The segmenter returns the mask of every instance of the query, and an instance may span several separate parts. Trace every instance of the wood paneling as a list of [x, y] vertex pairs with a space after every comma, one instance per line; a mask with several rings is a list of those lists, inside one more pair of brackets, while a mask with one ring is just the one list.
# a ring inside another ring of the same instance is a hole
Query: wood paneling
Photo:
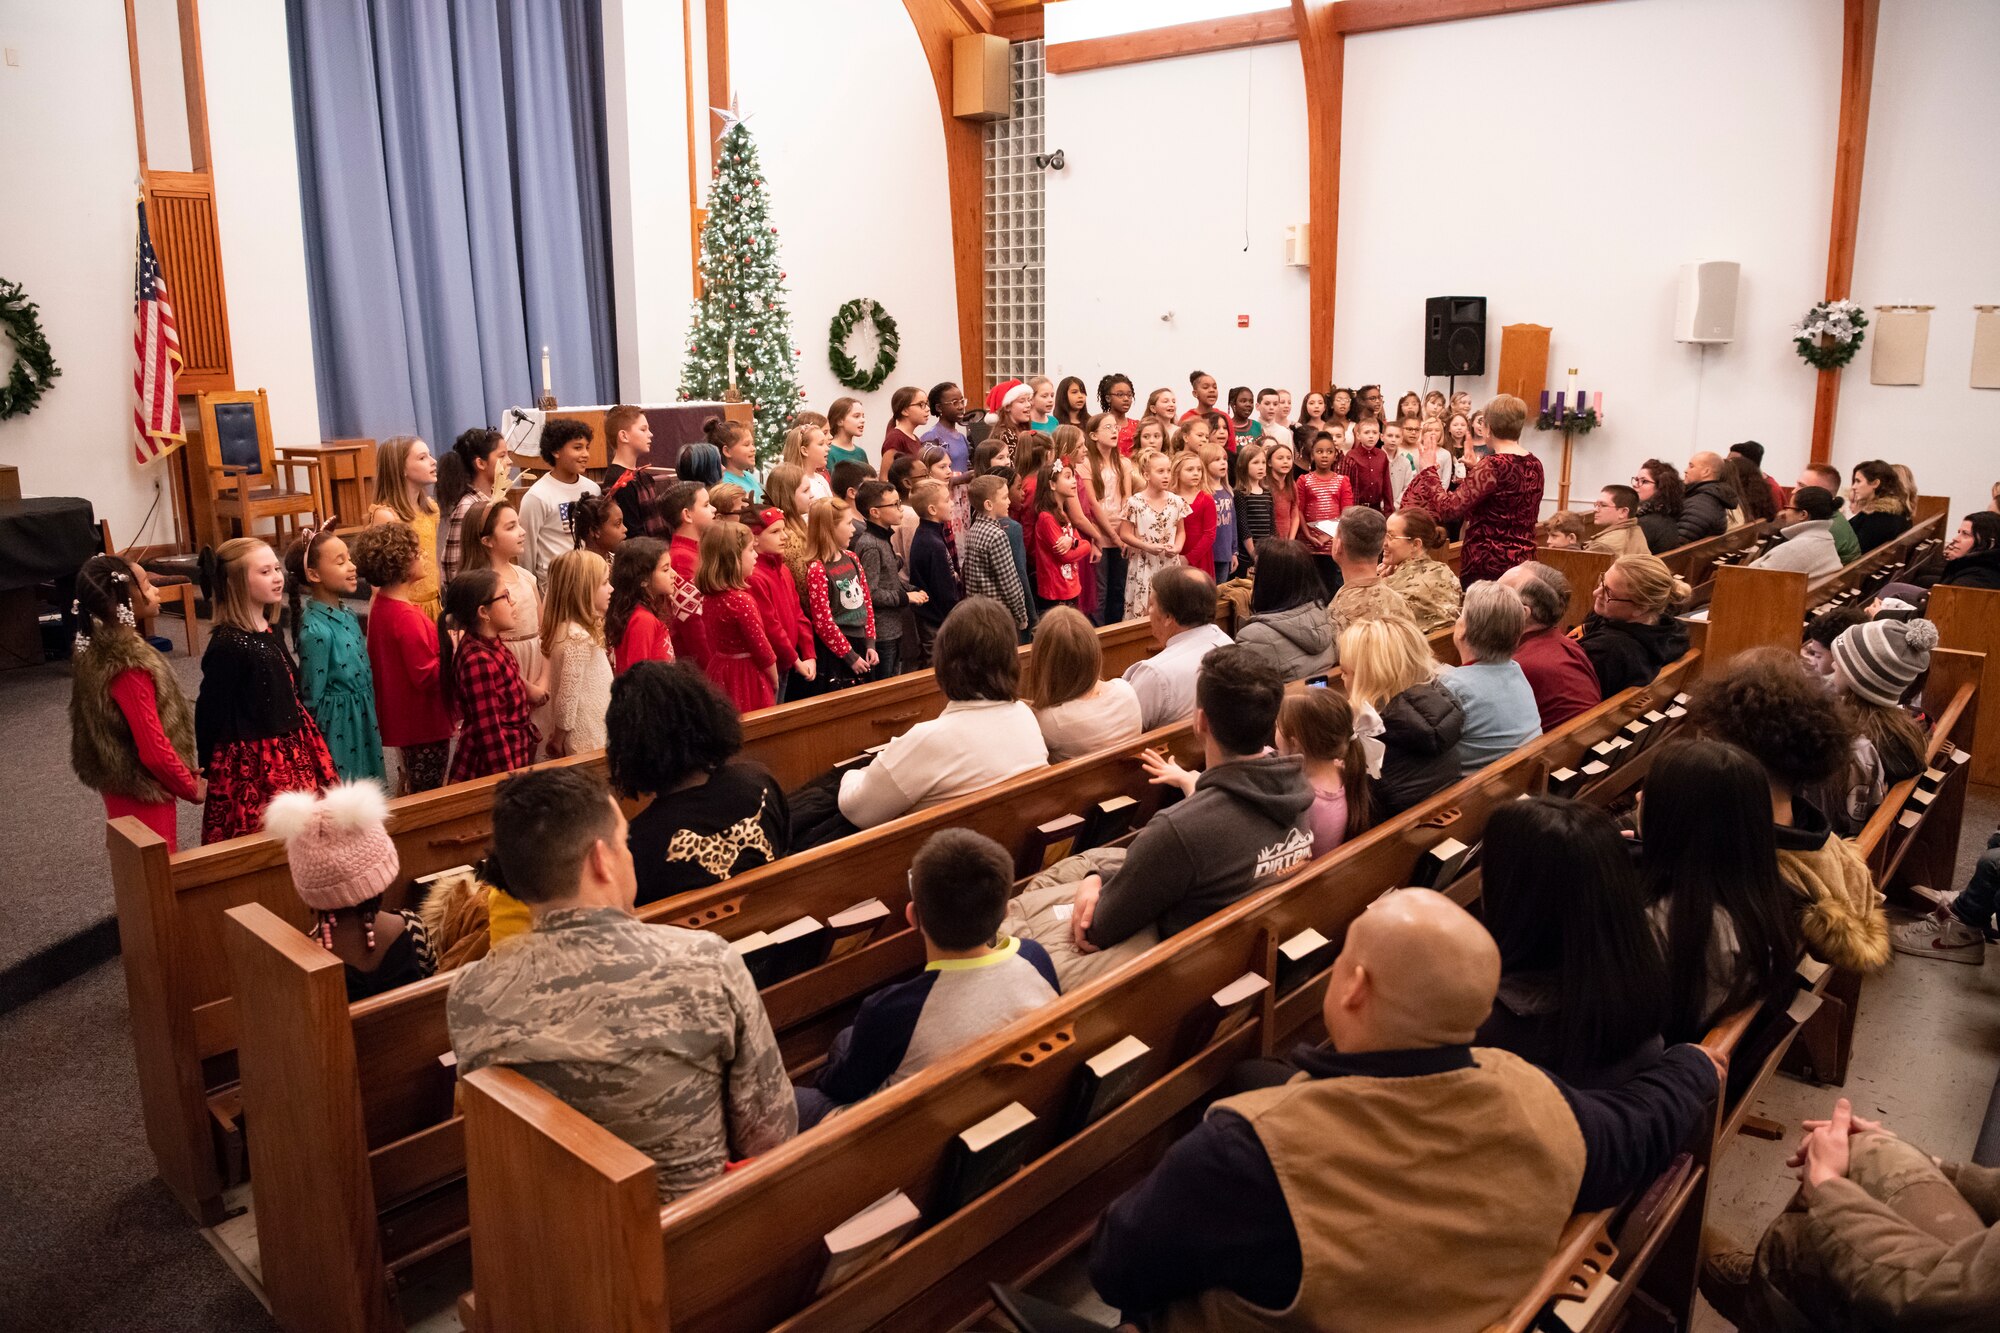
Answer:
[[1345, 37], [1336, 23], [1342, 0], [1291, 0], [1304, 74], [1308, 121], [1309, 213], [1309, 386], [1324, 388], [1332, 384], [1333, 344], [1335, 313]]
[[178, 331], [183, 361], [178, 387], [182, 393], [233, 389], [233, 375], [219, 230], [216, 219], [212, 178], [202, 173], [146, 172], [146, 192], [148, 219]]
[[1288, 7], [1242, 15], [1187, 23], [1094, 39], [1052, 44], [1045, 49], [1045, 67], [1048, 75], [1068, 74], [1169, 58], [1293, 40], [1296, 35], [1294, 12]]
[[2000, 701], [1996, 701], [1995, 691], [2000, 689], [2000, 591], [1943, 585], [1933, 589], [1926, 613], [1937, 627], [1941, 647], [1983, 654], [1980, 694], [1987, 702], [1977, 721], [1976, 740], [1969, 748], [1973, 755], [1972, 780], [1982, 784], [2000, 784]]
[[905, 8], [919, 36], [936, 90], [945, 144], [946, 171], [961, 363], [959, 381], [968, 387], [968, 398], [975, 398], [985, 381], [984, 350], [984, 228], [983, 129], [979, 124], [958, 120], [953, 114], [952, 42], [958, 37], [982, 30], [969, 18], [966, 0], [904, 0]]
[[1330, 7], [1335, 11], [1334, 20], [1339, 30], [1349, 33], [1373, 32], [1411, 26], [1590, 3], [1599, 3], [1603, 0], [1340, 0]]
[[[705, 0], [705, 27], [707, 79], [709, 106], [723, 109], [730, 106], [731, 91], [728, 34], [728, 0]], [[700, 119], [702, 124], [708, 125], [708, 118], [705, 113]]]
[[[1850, 296], [1870, 108], [1880, 0], [1844, 0], [1842, 78], [1825, 299], [1840, 299]], [[1840, 371], [1820, 371], [1817, 376], [1810, 458], [1815, 463], [1830, 459], [1838, 398]]]

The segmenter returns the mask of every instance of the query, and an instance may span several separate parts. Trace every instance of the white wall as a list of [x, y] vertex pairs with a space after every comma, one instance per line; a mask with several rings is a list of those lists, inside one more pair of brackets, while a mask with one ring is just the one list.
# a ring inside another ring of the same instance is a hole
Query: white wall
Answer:
[[1866, 343], [1843, 377], [1832, 458], [1844, 468], [1868, 456], [1910, 461], [1922, 492], [1952, 497], [1952, 518], [1986, 506], [2000, 463], [2000, 391], [1968, 388], [1974, 303], [2000, 303], [2000, 157], [1993, 144], [1994, 127], [2000, 126], [2000, 85], [1992, 77], [1991, 62], [2000, 49], [2000, 7], [1987, 0], [1890, 0], [1882, 6], [1856, 258], [1854, 297], [1868, 308], [1880, 303], [1933, 304], [1925, 379], [1920, 388], [1870, 385]]
[[[1047, 78], [1045, 145], [1065, 152], [1066, 168], [1049, 175], [1046, 187], [1046, 343], [1051, 377], [1079, 374], [1093, 395], [1100, 375], [1116, 371], [1133, 379], [1140, 407], [1153, 387], [1172, 387], [1183, 411], [1192, 403], [1188, 375], [1197, 366], [1217, 376], [1224, 390], [1235, 384], [1304, 386], [1307, 376], [1308, 270], [1283, 265], [1284, 228], [1307, 218], [1304, 80], [1297, 46], [1287, 43]], [[1046, 11], [1050, 42], [1098, 35], [1109, 18], [1079, 0]]]
[[678, 395], [692, 296], [687, 120], [689, 104], [680, 86], [686, 39], [677, 8], [650, 0], [603, 0], [607, 161], [620, 400], [638, 403], [671, 403]]
[[[1381, 382], [1391, 404], [1404, 389], [1429, 387], [1421, 376], [1424, 298], [1455, 293], [1489, 298], [1487, 377], [1458, 387], [1492, 393], [1504, 323], [1551, 326], [1551, 388], [1576, 366], [1584, 389], [1605, 392], [1607, 425], [1576, 446], [1573, 497], [1623, 480], [1649, 455], [1683, 463], [1690, 453], [1753, 437], [1767, 445], [1766, 466], [1789, 484], [1808, 453], [1815, 376], [1795, 358], [1787, 328], [1822, 292], [1838, 104], [1840, 6], [1817, 0], [1626, 1], [1360, 35], [1347, 41], [1335, 370], [1336, 383]], [[1678, 265], [1706, 257], [1742, 263], [1735, 343], [1701, 349], [1671, 340]], [[1442, 70], [1496, 70], [1489, 94], [1478, 101], [1429, 94]], [[1529, 430], [1555, 488], [1559, 437]]]
[[[862, 397], [868, 414], [864, 441], [874, 455], [889, 423], [889, 397], [896, 387], [960, 378], [944, 148], [937, 98], [914, 26], [900, 0], [750, 0], [729, 9], [733, 85], [758, 146], [780, 242], [807, 405], [822, 411], [834, 398], [851, 393], [835, 381], [826, 356], [827, 327], [841, 305], [856, 296], [876, 299], [898, 323], [900, 361], [881, 390]], [[859, 363], [873, 360], [865, 327], [849, 344]]]
[[[66, 5], [0, 0], [0, 45], [18, 50], [20, 65], [0, 67], [0, 178], [9, 182], [9, 202], [0, 211], [0, 272], [22, 284], [41, 307], [41, 321], [62, 372], [33, 414], [0, 423], [0, 461], [18, 465], [26, 494], [85, 495], [121, 542], [170, 540], [171, 510], [163, 496], [143, 534], [139, 526], [153, 502], [161, 464], [140, 470], [132, 456], [133, 278], [137, 157], [122, 6], [100, 3]], [[282, 442], [318, 439], [282, 6], [250, 0], [207, 0], [202, 12], [212, 147], [237, 383], [270, 388], [275, 432]]]

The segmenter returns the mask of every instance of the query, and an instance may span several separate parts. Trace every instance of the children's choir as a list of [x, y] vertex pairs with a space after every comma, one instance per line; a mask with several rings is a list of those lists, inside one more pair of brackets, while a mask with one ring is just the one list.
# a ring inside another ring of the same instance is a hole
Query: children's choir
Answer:
[[[653, 430], [639, 408], [614, 406], [602, 418], [610, 462], [599, 479], [587, 475], [593, 428], [570, 417], [546, 422], [538, 446], [546, 469], [524, 492], [512, 489], [503, 437], [484, 425], [464, 431], [439, 460], [416, 436], [390, 438], [378, 448], [378, 497], [361, 531], [308, 530], [281, 555], [260, 539], [236, 539], [218, 550], [217, 628], [204, 659], [204, 686], [192, 713], [130, 625], [152, 596], [142, 570], [115, 559], [78, 585], [79, 642], [90, 646], [76, 725], [79, 767], [106, 796], [171, 832], [173, 800], [203, 800], [205, 841], [251, 832], [275, 792], [373, 778], [401, 794], [604, 746], [612, 679], [644, 661], [684, 661], [703, 671], [741, 712], [929, 666], [938, 630], [959, 600], [989, 596], [1007, 610], [1024, 644], [1046, 612], [1069, 607], [1098, 624], [1147, 615], [1156, 576], [1184, 564], [1224, 581], [1253, 572], [1261, 542], [1296, 537], [1310, 548], [1329, 596], [1341, 580], [1331, 555], [1334, 523], [1355, 503], [1391, 511], [1398, 492], [1450, 493], [1486, 436], [1481, 414], [1406, 394], [1396, 422], [1384, 419], [1379, 388], [1308, 393], [1296, 425], [1284, 390], [1232, 388], [1224, 413], [1212, 374], [1190, 376], [1194, 406], [1182, 414], [1173, 389], [1153, 389], [1136, 417], [1131, 379], [1114, 373], [1097, 382], [1096, 414], [1081, 378], [1005, 380], [971, 413], [960, 384], [895, 389], [877, 466], [863, 442], [868, 414], [853, 397], [793, 416], [779, 462], [760, 475], [750, 430], [718, 416], [680, 454], [669, 485], [647, 468]], [[122, 725], [140, 758], [112, 765], [91, 738]], [[291, 650], [274, 627], [288, 603]], [[349, 604], [367, 589], [365, 617]]]

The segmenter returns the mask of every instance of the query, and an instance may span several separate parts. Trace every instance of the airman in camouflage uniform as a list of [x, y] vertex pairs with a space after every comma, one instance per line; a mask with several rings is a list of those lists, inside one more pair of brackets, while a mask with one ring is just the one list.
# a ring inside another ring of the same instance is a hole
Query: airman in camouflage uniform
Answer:
[[752, 1156], [776, 1147], [797, 1133], [796, 1105], [768, 1017], [746, 967], [718, 935], [642, 922], [615, 908], [545, 911], [527, 936], [461, 971], [450, 990], [447, 1018], [453, 1049], [464, 1074], [492, 1064], [514, 1067], [656, 1161], [661, 1201], [671, 1201], [721, 1174], [726, 1159]]
[[1329, 608], [1329, 615], [1336, 638], [1350, 625], [1365, 620], [1399, 618], [1415, 623], [1415, 616], [1406, 598], [1397, 590], [1378, 578], [1367, 582], [1348, 580], [1335, 595]]

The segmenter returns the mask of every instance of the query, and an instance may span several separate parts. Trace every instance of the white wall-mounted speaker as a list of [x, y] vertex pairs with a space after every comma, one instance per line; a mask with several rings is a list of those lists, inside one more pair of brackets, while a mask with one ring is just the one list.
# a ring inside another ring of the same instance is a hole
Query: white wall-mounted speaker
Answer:
[[1675, 341], [1691, 343], [1726, 343], [1734, 340], [1740, 264], [1734, 261], [1698, 261], [1684, 264], [1680, 267], [1674, 329]]
[[1284, 254], [1286, 266], [1301, 268], [1310, 267], [1310, 222], [1288, 225], [1285, 232]]

